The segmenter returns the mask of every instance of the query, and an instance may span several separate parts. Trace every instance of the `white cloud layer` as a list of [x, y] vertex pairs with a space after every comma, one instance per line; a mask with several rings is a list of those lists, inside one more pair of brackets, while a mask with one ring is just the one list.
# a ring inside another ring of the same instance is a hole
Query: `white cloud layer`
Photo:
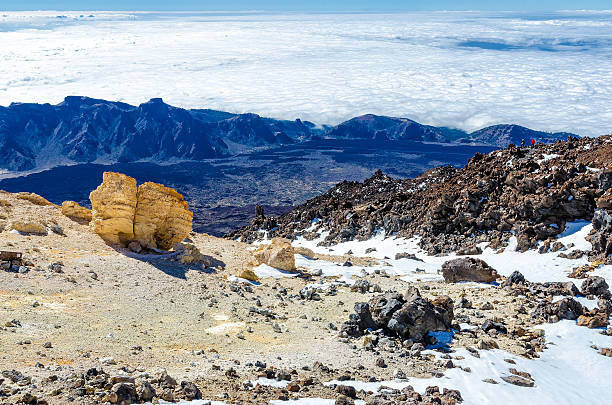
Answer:
[[496, 123], [517, 123], [536, 129], [575, 132], [586, 136], [612, 132], [612, 12], [577, 12], [530, 16], [514, 14], [458, 13], [424, 13], [389, 15], [323, 15], [92, 13], [0, 13], [0, 106], [14, 101], [59, 103], [66, 95], [82, 95], [139, 104], [153, 97], [163, 97], [167, 103], [190, 108], [212, 108], [235, 112], [254, 112], [270, 117], [293, 119], [297, 117], [331, 125], [364, 112], [406, 117], [428, 124], [451, 126], [471, 130]]

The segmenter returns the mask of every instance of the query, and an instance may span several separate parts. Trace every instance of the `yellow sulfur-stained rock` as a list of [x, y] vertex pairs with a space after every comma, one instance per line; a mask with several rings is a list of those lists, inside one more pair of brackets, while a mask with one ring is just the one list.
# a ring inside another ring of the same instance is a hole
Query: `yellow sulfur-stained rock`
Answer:
[[138, 187], [137, 196], [137, 204], [134, 219], [134, 237], [143, 247], [170, 250], [174, 244], [186, 238], [192, 229], [193, 214], [188, 208], [188, 204], [180, 193], [171, 188], [156, 183], [146, 182]]
[[45, 224], [40, 222], [36, 220], [31, 219], [27, 220], [15, 221], [11, 222], [10, 227], [11, 229], [19, 232], [24, 234], [28, 234], [47, 235], [47, 229]]
[[273, 238], [269, 245], [262, 245], [252, 254], [258, 262], [258, 264], [265, 264], [286, 271], [296, 271], [294, 254], [295, 252], [289, 240], [281, 238]]
[[92, 230], [108, 243], [125, 245], [134, 239], [133, 223], [137, 202], [137, 181], [133, 178], [120, 173], [108, 172], [103, 173], [103, 183], [90, 193], [90, 198], [92, 205], [92, 219], [91, 224]]
[[148, 182], [138, 186], [134, 178], [119, 173], [105, 172], [103, 176], [103, 182], [98, 188], [90, 193], [90, 198], [92, 205], [92, 215], [91, 228], [107, 242], [124, 246], [131, 244], [143, 248], [153, 249], [157, 248], [167, 250], [171, 249], [175, 243], [180, 242], [187, 237], [192, 228], [193, 213], [188, 209], [188, 205], [183, 196], [173, 189], [156, 183]]
[[62, 214], [68, 217], [81, 221], [86, 222], [90, 222], [92, 219], [92, 211], [84, 207], [73, 201], [63, 201], [61, 208]]
[[259, 281], [257, 276], [253, 271], [252, 269], [244, 269], [238, 273], [237, 276], [238, 277], [251, 281], [255, 282]]
[[55, 205], [43, 197], [39, 195], [34, 193], [25, 192], [21, 192], [16, 194], [17, 198], [31, 202], [33, 204], [42, 206], [46, 206]]

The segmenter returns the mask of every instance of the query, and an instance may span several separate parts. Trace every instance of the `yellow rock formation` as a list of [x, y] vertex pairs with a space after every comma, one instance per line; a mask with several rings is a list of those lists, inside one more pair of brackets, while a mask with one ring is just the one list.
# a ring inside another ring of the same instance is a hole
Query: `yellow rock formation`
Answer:
[[259, 264], [265, 264], [282, 270], [291, 271], [296, 270], [294, 254], [295, 253], [290, 241], [282, 238], [273, 238], [270, 245], [261, 245], [253, 254]]
[[103, 173], [103, 182], [98, 188], [90, 193], [90, 198], [92, 205], [92, 217], [91, 226], [93, 230], [97, 234], [108, 243], [125, 245], [134, 239], [133, 223], [137, 202], [137, 181], [133, 178], [120, 173], [108, 172]]
[[93, 230], [109, 243], [118, 244], [125, 246], [134, 241], [144, 248], [156, 248], [168, 250], [172, 248], [174, 244], [183, 240], [191, 232], [193, 215], [182, 195], [173, 189], [156, 183], [148, 182], [137, 187], [137, 183], [135, 179], [120, 173], [105, 172], [103, 176], [103, 183], [89, 195], [92, 203], [92, 218], [91, 225]]
[[92, 218], [92, 214], [91, 210], [81, 206], [77, 203], [73, 201], [63, 201], [61, 208], [62, 214], [68, 217], [85, 222], [90, 222]]
[[183, 196], [173, 189], [156, 183], [146, 182], [138, 187], [136, 212], [134, 218], [134, 238], [144, 247], [168, 250], [172, 248], [174, 244], [181, 241], [187, 237], [192, 228], [193, 213], [188, 209], [188, 205]]
[[46, 225], [45, 224], [35, 220], [22, 220], [20, 221], [14, 221], [10, 223], [10, 228], [24, 234], [31, 234], [46, 235], [47, 233]]
[[26, 200], [36, 205], [45, 206], [54, 205], [54, 204], [50, 202], [43, 197], [39, 195], [34, 193], [24, 192], [19, 192], [21, 193], [16, 193], [16, 197], [20, 199]]

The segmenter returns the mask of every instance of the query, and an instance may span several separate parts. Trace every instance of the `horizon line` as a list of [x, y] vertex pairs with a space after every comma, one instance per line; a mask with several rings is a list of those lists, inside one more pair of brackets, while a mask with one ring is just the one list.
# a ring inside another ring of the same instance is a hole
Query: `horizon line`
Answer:
[[93, 12], [116, 13], [120, 12], [143, 13], [160, 13], [181, 14], [194, 13], [211, 14], [234, 13], [263, 14], [267, 13], [274, 14], [355, 14], [359, 13], [374, 14], [391, 14], [414, 13], [453, 13], [472, 12], [509, 13], [519, 13], [524, 14], [545, 12], [550, 13], [587, 12], [612, 13], [612, 8], [608, 9], [555, 9], [529, 10], [531, 11], [510, 9], [502, 10], [480, 9], [448, 9], [426, 10], [370, 10], [366, 9], [360, 10], [282, 10], [264, 9], [222, 10], [201, 10], [195, 9], [191, 10], [139, 9], [62, 9], [44, 8], [42, 9], [0, 9], [0, 13], [29, 12]]

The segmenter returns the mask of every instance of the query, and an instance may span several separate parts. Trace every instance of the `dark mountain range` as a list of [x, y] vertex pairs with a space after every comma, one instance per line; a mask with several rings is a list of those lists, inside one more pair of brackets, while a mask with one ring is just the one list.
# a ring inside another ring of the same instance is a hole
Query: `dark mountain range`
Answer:
[[116, 102], [71, 96], [58, 105], [13, 103], [8, 107], [0, 107], [0, 168], [18, 172], [77, 163], [98, 163], [107, 164], [143, 161], [165, 163], [172, 161], [197, 161], [206, 159], [223, 158], [263, 148], [267, 148], [319, 139], [359, 139], [379, 141], [455, 143], [476, 143], [494, 146], [504, 146], [533, 138], [540, 142], [548, 142], [567, 138], [568, 133], [554, 134], [535, 131], [515, 125], [492, 126], [470, 134], [460, 130], [423, 125], [408, 119], [369, 115], [357, 117], [333, 127], [318, 127], [312, 123], [300, 120], [290, 121], [264, 118], [254, 114], [238, 114], [202, 109], [188, 110], [167, 105], [160, 99], [152, 99], [148, 102], [137, 106]]

